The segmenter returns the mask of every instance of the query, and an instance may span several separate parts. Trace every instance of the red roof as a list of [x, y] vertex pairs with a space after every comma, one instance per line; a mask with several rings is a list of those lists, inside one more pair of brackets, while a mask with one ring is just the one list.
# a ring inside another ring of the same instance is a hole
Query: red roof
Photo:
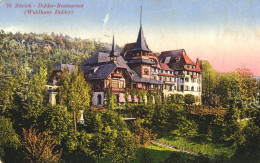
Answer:
[[171, 70], [168, 66], [168, 65], [164, 63], [160, 63], [161, 66], [163, 70]]
[[198, 59], [197, 58], [196, 64], [196, 68], [195, 69], [187, 68], [185, 65], [184, 68], [186, 70], [198, 72], [202, 72], [201, 71]]
[[183, 57], [186, 63], [187, 64], [191, 65], [195, 65], [193, 61], [184, 53], [183, 52]]

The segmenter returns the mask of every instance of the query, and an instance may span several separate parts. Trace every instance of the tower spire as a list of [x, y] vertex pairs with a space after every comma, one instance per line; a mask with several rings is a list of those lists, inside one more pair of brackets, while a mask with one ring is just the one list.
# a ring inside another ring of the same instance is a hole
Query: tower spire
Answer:
[[142, 7], [141, 5], [140, 18], [140, 26], [142, 26]]
[[118, 54], [115, 50], [114, 36], [114, 35], [113, 33], [112, 47], [112, 49], [111, 49], [109, 57], [110, 57], [110, 61], [114, 61], [113, 62], [117, 61]]
[[135, 46], [131, 51], [142, 51], [151, 52], [151, 51], [148, 46], [145, 40], [142, 28], [142, 7], [141, 5], [140, 20], [140, 27], [137, 39]]

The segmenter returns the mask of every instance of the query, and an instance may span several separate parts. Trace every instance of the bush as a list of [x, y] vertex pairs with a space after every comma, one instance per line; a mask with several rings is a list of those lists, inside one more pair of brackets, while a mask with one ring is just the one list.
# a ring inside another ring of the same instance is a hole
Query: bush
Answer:
[[150, 145], [151, 142], [154, 138], [155, 140], [157, 136], [156, 134], [152, 134], [152, 129], [144, 128], [142, 128], [136, 132], [134, 136], [135, 140], [136, 143], [138, 147], [145, 147], [149, 145]]
[[190, 94], [188, 94], [184, 96], [184, 101], [185, 103], [190, 105], [195, 103], [195, 100], [194, 95]]
[[18, 140], [19, 145], [20, 145], [23, 150], [25, 155], [25, 159], [29, 161], [36, 162], [56, 162], [60, 159], [61, 155], [61, 151], [57, 150], [56, 151], [54, 150], [56, 146], [56, 140], [46, 132], [38, 133], [38, 130], [34, 129], [31, 127], [28, 131], [24, 129], [23, 130], [23, 137], [20, 137], [20, 140]]

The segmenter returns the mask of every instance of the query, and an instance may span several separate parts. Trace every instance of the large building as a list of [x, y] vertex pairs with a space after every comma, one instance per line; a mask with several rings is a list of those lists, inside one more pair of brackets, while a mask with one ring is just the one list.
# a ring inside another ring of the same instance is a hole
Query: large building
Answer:
[[[105, 103], [105, 95], [108, 93], [114, 93], [120, 103], [125, 103], [127, 99], [130, 102], [143, 102], [147, 101], [147, 97], [144, 99], [138, 99], [138, 97], [127, 94], [131, 91], [139, 91], [144, 90], [161, 92], [165, 98], [169, 97], [170, 95], [177, 94], [185, 95], [190, 94], [194, 95], [196, 104], [201, 104], [201, 70], [199, 65], [198, 58], [195, 63], [188, 57], [184, 49], [167, 51], [163, 51], [159, 56], [152, 52], [148, 46], [145, 39], [141, 23], [140, 24], [140, 28], [136, 42], [127, 44], [124, 47], [121, 53], [117, 52], [115, 48], [114, 36], [113, 35], [112, 48], [109, 53], [99, 52], [82, 62], [81, 66], [86, 78], [91, 84], [93, 93], [92, 100], [92, 104], [98, 106], [103, 106]], [[72, 65], [62, 64], [54, 70], [50, 78], [48, 88], [50, 92], [50, 103], [55, 104], [56, 102], [57, 88], [56, 84], [58, 79], [62, 75], [64, 68], [71, 73], [76, 68]]]
[[161, 52], [158, 58], [149, 48], [144, 37], [142, 26], [141, 24], [136, 42], [125, 45], [121, 53], [115, 51], [115, 44], [113, 36], [112, 49], [109, 53], [99, 52], [87, 59], [81, 64], [82, 69], [86, 76], [87, 80], [91, 82], [93, 93], [93, 105], [103, 106], [105, 102], [105, 94], [109, 92], [116, 94], [119, 102], [126, 102], [126, 99], [130, 102], [137, 102], [140, 100], [136, 96], [132, 100], [130, 95], [126, 95], [130, 97], [125, 98], [125, 92], [133, 90], [146, 90], [150, 91], [155, 90], [162, 91], [164, 96], [167, 97], [173, 94], [180, 94], [182, 95], [191, 94], [195, 96], [195, 102], [200, 105], [201, 101], [201, 72], [198, 59], [194, 62], [188, 57], [184, 49], [167, 51]]

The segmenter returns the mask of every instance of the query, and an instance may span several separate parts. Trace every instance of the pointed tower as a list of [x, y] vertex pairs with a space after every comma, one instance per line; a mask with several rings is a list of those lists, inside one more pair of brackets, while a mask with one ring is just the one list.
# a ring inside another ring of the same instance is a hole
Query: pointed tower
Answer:
[[119, 54], [119, 53], [115, 51], [114, 37], [114, 36], [113, 34], [112, 48], [110, 52], [109, 58], [110, 56], [110, 62], [112, 62], [116, 63], [117, 62], [117, 58]]
[[148, 46], [145, 40], [144, 33], [143, 35], [142, 22], [142, 7], [141, 5], [140, 20], [140, 27], [139, 32], [136, 43], [133, 49], [131, 50], [130, 51], [134, 53], [139, 53], [136, 55], [140, 56], [138, 55], [142, 56], [143, 54], [151, 52], [151, 51]]
[[128, 52], [131, 52], [129, 56], [133, 59], [128, 62], [129, 67], [135, 71], [140, 77], [145, 78], [151, 78], [151, 65], [154, 65], [155, 63], [149, 59], [149, 57], [148, 53], [152, 51], [149, 49], [147, 44], [145, 40], [142, 28], [142, 24], [141, 20], [142, 16], [142, 7], [141, 5], [140, 22], [140, 27], [138, 36], [137, 41], [133, 49]]

